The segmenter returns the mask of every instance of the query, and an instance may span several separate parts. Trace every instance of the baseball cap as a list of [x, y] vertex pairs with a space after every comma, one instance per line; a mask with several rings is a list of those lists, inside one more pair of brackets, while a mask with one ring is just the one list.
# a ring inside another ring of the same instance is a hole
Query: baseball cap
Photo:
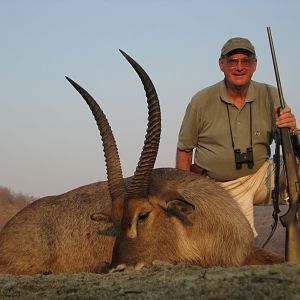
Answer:
[[253, 54], [256, 55], [254, 46], [252, 44], [248, 39], [239, 37], [236, 37], [232, 38], [227, 41], [222, 48], [221, 52], [221, 56], [225, 56], [226, 55], [230, 52], [234, 50], [241, 49], [248, 51]]

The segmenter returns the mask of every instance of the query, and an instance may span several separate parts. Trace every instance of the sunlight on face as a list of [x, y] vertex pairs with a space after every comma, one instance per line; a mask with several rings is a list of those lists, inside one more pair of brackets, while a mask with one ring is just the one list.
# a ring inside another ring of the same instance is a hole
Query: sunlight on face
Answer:
[[236, 53], [229, 56], [224, 57], [219, 59], [219, 65], [225, 76], [227, 84], [231, 86], [239, 88], [248, 85], [252, 77], [252, 76], [256, 69], [256, 60], [253, 56], [241, 53]]

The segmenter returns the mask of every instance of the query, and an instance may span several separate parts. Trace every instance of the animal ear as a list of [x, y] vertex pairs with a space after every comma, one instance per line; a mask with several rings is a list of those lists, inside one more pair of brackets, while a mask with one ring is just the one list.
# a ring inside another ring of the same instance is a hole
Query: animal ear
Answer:
[[95, 232], [99, 235], [104, 236], [112, 236], [116, 237], [117, 235], [117, 230], [113, 223], [113, 222], [111, 214], [111, 209], [109, 208], [100, 212], [96, 212], [90, 215], [91, 220], [95, 221], [96, 222], [102, 223], [102, 225], [104, 225], [103, 222], [106, 225], [104, 229], [99, 229]]
[[195, 206], [190, 202], [183, 197], [179, 192], [175, 191], [171, 191], [166, 193], [165, 193], [164, 197], [166, 200], [166, 209], [169, 211], [177, 211], [187, 215], [191, 213], [195, 210]]
[[112, 211], [111, 207], [108, 207], [102, 210], [91, 214], [90, 216], [91, 220], [98, 222], [101, 222], [112, 223]]
[[195, 210], [195, 206], [194, 205], [190, 203], [185, 200], [181, 199], [176, 199], [169, 201], [167, 204], [167, 209], [170, 210], [176, 210], [181, 212], [187, 215], [191, 213]]
[[90, 215], [91, 220], [98, 222], [112, 223], [112, 219], [110, 214], [108, 214], [105, 212], [96, 212]]

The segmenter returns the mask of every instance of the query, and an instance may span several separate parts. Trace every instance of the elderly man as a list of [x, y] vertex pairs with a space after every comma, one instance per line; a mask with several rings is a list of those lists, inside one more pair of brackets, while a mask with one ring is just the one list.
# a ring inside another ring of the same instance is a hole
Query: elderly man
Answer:
[[[228, 191], [239, 204], [250, 223], [256, 237], [253, 218], [253, 205], [269, 201], [273, 183], [272, 176], [274, 168], [270, 158], [270, 145], [273, 139], [273, 134], [277, 127], [288, 127], [292, 135], [297, 135], [296, 120], [289, 107], [284, 108], [278, 116], [277, 111], [279, 104], [278, 93], [276, 88], [266, 84], [253, 81], [252, 77], [256, 69], [257, 60], [254, 46], [248, 39], [238, 37], [228, 40], [222, 48], [218, 66], [225, 76], [224, 80], [202, 90], [193, 97], [188, 106], [183, 120], [179, 135], [176, 157], [176, 167], [180, 169], [195, 171], [206, 175], [216, 180]], [[194, 164], [192, 164], [193, 157], [194, 152]]]

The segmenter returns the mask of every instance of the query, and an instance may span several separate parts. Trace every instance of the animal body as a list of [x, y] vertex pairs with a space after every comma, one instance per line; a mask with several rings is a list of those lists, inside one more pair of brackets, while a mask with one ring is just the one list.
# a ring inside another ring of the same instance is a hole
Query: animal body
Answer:
[[[144, 262], [159, 259], [171, 262], [178, 262], [182, 261], [201, 264], [205, 266], [220, 265], [224, 266], [235, 265], [241, 265], [250, 252], [253, 240], [253, 234], [246, 220], [230, 197], [222, 189], [217, 187], [213, 182], [198, 175], [174, 169], [156, 169], [152, 171], [149, 197], [138, 210], [134, 212], [133, 221], [123, 239], [119, 241], [116, 251], [117, 259], [115, 263], [138, 263], [141, 256]], [[94, 221], [90, 218], [98, 211], [111, 210], [111, 202], [106, 181], [81, 187], [59, 196], [44, 198], [36, 201], [25, 208], [9, 221], [0, 234], [0, 273], [25, 274], [94, 271], [99, 265], [108, 264], [112, 261], [112, 252], [115, 240], [114, 225], [109, 218]], [[130, 207], [138, 205], [140, 200], [131, 202]], [[130, 241], [135, 241], [134, 249], [130, 249]], [[217, 197], [218, 201], [210, 200]], [[148, 214], [147, 219], [143, 214]]]
[[253, 244], [253, 234], [248, 222], [236, 203], [228, 193], [211, 180], [196, 174], [171, 168], [163, 169], [153, 169], [158, 149], [161, 129], [159, 102], [153, 84], [143, 69], [133, 60], [122, 52], [141, 78], [146, 92], [149, 112], [148, 127], [144, 145], [138, 165], [132, 178], [123, 179], [117, 148], [106, 117], [94, 99], [83, 89], [72, 80], [67, 78], [83, 97], [92, 110], [102, 137], [107, 170], [108, 181], [90, 184], [58, 196], [46, 197], [36, 201], [22, 210], [6, 224], [0, 234], [0, 273], [23, 274], [50, 273], [71, 273], [101, 270], [101, 266], [117, 267], [131, 265], [150, 265], [152, 261], [158, 259], [173, 263], [183, 262], [197, 264], [205, 267], [218, 266], [240, 266], [244, 264], [274, 262], [280, 262], [277, 257], [263, 250], [257, 250]]

